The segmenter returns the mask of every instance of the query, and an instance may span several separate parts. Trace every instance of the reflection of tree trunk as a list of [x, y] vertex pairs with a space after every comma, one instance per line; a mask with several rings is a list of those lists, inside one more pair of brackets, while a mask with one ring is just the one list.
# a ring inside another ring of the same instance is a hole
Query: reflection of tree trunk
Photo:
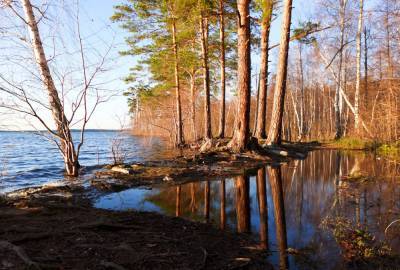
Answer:
[[221, 229], [225, 229], [226, 223], [226, 216], [225, 199], [226, 195], [225, 186], [225, 180], [221, 180], [220, 193], [221, 198], [220, 201], [220, 227]]
[[350, 172], [350, 176], [359, 176], [361, 172], [360, 163], [359, 157], [357, 156], [356, 155], [354, 164]]
[[236, 195], [236, 202], [237, 224], [237, 228], [238, 232], [250, 232], [250, 209], [249, 186], [249, 180], [247, 176], [242, 175], [237, 177], [235, 183]]
[[284, 203], [283, 190], [282, 186], [281, 167], [275, 168], [269, 168], [268, 170], [272, 196], [274, 207], [275, 222], [276, 228], [277, 240], [279, 248], [280, 258], [280, 269], [288, 269], [288, 260], [286, 251], [287, 249], [287, 244], [286, 225]]
[[191, 183], [190, 186], [191, 201], [190, 204], [191, 212], [194, 213], [196, 209], [196, 199], [195, 195], [196, 197], [195, 187], [195, 183]]
[[260, 169], [259, 168], [257, 175], [257, 194], [259, 206], [260, 222], [260, 236], [261, 248], [266, 249], [268, 248], [268, 212], [266, 194], [266, 183], [265, 185], [266, 178], [266, 174], [265, 167], [264, 167]]
[[208, 181], [205, 182], [204, 199], [204, 213], [206, 221], [209, 221], [210, 205], [210, 182]]
[[181, 187], [180, 185], [176, 187], [176, 215], [178, 218], [181, 214], [181, 204], [180, 206], [181, 198]]

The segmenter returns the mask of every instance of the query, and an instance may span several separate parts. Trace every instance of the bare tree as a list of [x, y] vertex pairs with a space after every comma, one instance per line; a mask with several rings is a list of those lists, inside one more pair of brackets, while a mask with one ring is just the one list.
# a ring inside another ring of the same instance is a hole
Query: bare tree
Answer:
[[[29, 32], [29, 39], [25, 39], [33, 54], [31, 58], [35, 64], [38, 77], [43, 89], [47, 94], [48, 102], [43, 101], [37, 92], [30, 94], [23, 79], [18, 83], [0, 74], [0, 78], [3, 83], [0, 87], [0, 91], [10, 98], [1, 101], [0, 107], [28, 115], [39, 121], [49, 134], [48, 138], [55, 142], [62, 155], [67, 176], [78, 176], [80, 167], [79, 160], [80, 151], [84, 142], [86, 126], [98, 105], [108, 99], [99, 95], [100, 85], [95, 85], [95, 77], [105, 70], [104, 66], [112, 46], [109, 46], [97, 65], [89, 64], [85, 53], [84, 42], [81, 32], [79, 20], [79, 10], [74, 14], [76, 22], [76, 32], [78, 47], [76, 55], [79, 59], [80, 73], [81, 80], [75, 85], [69, 76], [77, 71], [68, 70], [65, 74], [51, 69], [50, 62], [56, 61], [56, 52], [52, 52], [52, 58], [47, 58], [39, 27], [39, 23], [45, 20], [47, 7], [43, 10], [33, 5], [30, 0], [20, 0], [19, 4], [15, 1], [5, 1], [3, 9], [12, 14]], [[79, 123], [81, 127], [79, 141], [75, 143], [71, 132], [72, 127]], [[68, 116], [65, 109], [69, 104], [67, 98], [68, 92], [75, 92], [71, 106], [71, 111]], [[43, 109], [51, 112], [53, 123], [49, 123], [43, 115]], [[70, 90], [66, 89], [67, 84], [71, 85]], [[55, 82], [55, 77], [58, 82], [58, 88]], [[54, 124], [55, 129], [51, 128]]]
[[359, 129], [359, 102], [360, 98], [361, 76], [361, 37], [362, 33], [363, 17], [363, 0], [360, 0], [359, 5], [359, 11], [358, 26], [356, 40], [356, 49], [357, 53], [356, 58], [356, 81], [355, 98], [355, 102], [354, 109], [355, 107], [354, 119], [354, 123], [356, 131]]

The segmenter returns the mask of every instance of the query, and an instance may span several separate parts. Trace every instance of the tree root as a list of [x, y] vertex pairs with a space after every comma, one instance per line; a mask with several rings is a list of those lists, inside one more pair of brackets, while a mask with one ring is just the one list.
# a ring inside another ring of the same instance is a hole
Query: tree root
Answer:
[[127, 269], [115, 263], [111, 262], [102, 261], [100, 264], [102, 266], [106, 268], [109, 268], [117, 270], [125, 270]]
[[33, 267], [36, 269], [41, 269], [38, 264], [31, 260], [26, 253], [21, 247], [14, 245], [8, 241], [0, 240], [0, 249], [6, 249], [14, 251], [18, 256], [19, 258], [23, 260], [25, 264], [30, 265], [28, 266]]
[[123, 230], [129, 230], [131, 229], [138, 230], [142, 228], [136, 226], [132, 226], [116, 224], [109, 223], [103, 222], [94, 222], [92, 223], [82, 224], [74, 227], [71, 229], [93, 229], [97, 228], [97, 229], [114, 231]]

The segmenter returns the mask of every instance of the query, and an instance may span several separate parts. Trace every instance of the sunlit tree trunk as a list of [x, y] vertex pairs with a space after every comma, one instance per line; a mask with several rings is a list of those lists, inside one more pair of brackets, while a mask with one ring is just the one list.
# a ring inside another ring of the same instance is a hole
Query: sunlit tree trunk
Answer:
[[41, 79], [48, 94], [49, 104], [57, 131], [58, 138], [60, 141], [59, 147], [64, 159], [66, 174], [72, 176], [78, 176], [80, 167], [77, 154], [74, 145], [68, 121], [64, 113], [64, 109], [56, 88], [46, 57], [41, 39], [37, 21], [36, 20], [30, 0], [21, 0], [21, 2], [25, 16], [25, 21], [27, 24], [32, 43], [34, 55], [39, 71]]
[[250, 42], [250, 19], [249, 8], [250, 0], [237, 0], [238, 16], [238, 60], [237, 83], [238, 101], [237, 106], [237, 117], [236, 119], [233, 137], [229, 144], [232, 151], [239, 152], [246, 150], [248, 147], [249, 138], [250, 102], [251, 76]]
[[[304, 137], [305, 133], [305, 111], [304, 88], [304, 73], [303, 68], [302, 49], [302, 44], [300, 43], [298, 44], [299, 48], [299, 60], [300, 90], [300, 133], [298, 138], [300, 142]], [[312, 106], [309, 106], [309, 110], [311, 110]]]
[[337, 85], [336, 89], [334, 102], [335, 118], [335, 139], [338, 139], [342, 137], [343, 133], [342, 121], [341, 96], [340, 90], [342, 87], [342, 73], [343, 53], [344, 41], [345, 19], [345, 15], [347, 0], [340, 0], [340, 9], [339, 13], [340, 19], [340, 41], [339, 56], [339, 60], [337, 80]]
[[285, 95], [286, 90], [287, 68], [289, 48], [290, 35], [290, 31], [292, 8], [292, 0], [284, 0], [284, 8], [282, 25], [281, 32], [280, 49], [277, 72], [276, 83], [274, 95], [272, 112], [270, 128], [267, 140], [267, 144], [281, 144], [282, 138], [282, 123], [284, 107]]
[[219, 0], [219, 22], [220, 30], [219, 28], [220, 36], [220, 84], [221, 84], [220, 88], [221, 92], [220, 111], [220, 117], [218, 137], [220, 138], [224, 138], [225, 136], [225, 120], [226, 118], [225, 113], [226, 101], [225, 103], [226, 89], [225, 66], [225, 30], [224, 7], [224, 0]]
[[181, 98], [181, 92], [180, 85], [179, 72], [178, 51], [178, 47], [176, 39], [176, 24], [175, 19], [173, 19], [171, 28], [172, 30], [172, 38], [174, 58], [174, 71], [175, 83], [176, 99], [176, 103], [177, 125], [177, 140], [176, 145], [180, 145], [184, 144], [183, 125], [182, 117]]
[[208, 55], [208, 18], [201, 15], [200, 22], [201, 34], [202, 54], [203, 76], [204, 100], [204, 115], [205, 113], [204, 122], [204, 139], [211, 139], [212, 135], [211, 124], [211, 119], [210, 96], [210, 80], [209, 76]]
[[360, 0], [359, 5], [360, 5], [359, 10], [358, 27], [357, 31], [356, 44], [356, 81], [355, 98], [355, 102], [354, 109], [355, 107], [354, 120], [355, 128], [356, 132], [358, 131], [359, 127], [359, 102], [360, 98], [361, 76], [361, 36], [363, 20], [363, 0]]
[[365, 105], [365, 108], [368, 108], [369, 97], [368, 92], [368, 42], [367, 31], [368, 33], [366, 26], [364, 26], [364, 93], [365, 97], [364, 101]]
[[260, 138], [266, 138], [266, 121], [267, 99], [268, 78], [269, 42], [270, 28], [271, 24], [274, 0], [266, 0], [264, 2], [262, 19], [261, 26], [261, 52], [260, 75], [259, 82], [260, 86], [259, 88], [257, 117], [257, 122], [255, 134], [255, 137]]
[[197, 138], [196, 121], [196, 75], [194, 71], [194, 69], [191, 75], [190, 86], [191, 104], [191, 117], [192, 127], [193, 137], [196, 142]]

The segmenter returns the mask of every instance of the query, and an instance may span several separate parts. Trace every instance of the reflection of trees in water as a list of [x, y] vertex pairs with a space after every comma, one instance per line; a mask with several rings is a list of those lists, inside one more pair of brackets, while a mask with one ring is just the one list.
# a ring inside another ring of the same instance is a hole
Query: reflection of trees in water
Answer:
[[266, 172], [265, 168], [260, 168], [257, 173], [256, 179], [257, 191], [258, 206], [260, 218], [260, 244], [261, 248], [266, 249], [268, 248], [268, 210], [266, 194]]
[[249, 176], [237, 176], [235, 179], [236, 203], [237, 225], [237, 232], [250, 232], [250, 207], [249, 184]]
[[276, 236], [278, 244], [280, 261], [280, 269], [288, 269], [289, 265], [288, 266], [287, 247], [287, 237], [286, 224], [285, 211], [283, 191], [282, 182], [281, 167], [272, 167], [268, 168], [269, 180], [274, 207], [273, 206], [274, 212], [276, 231]]
[[[333, 252], [337, 252], [336, 245], [325, 231], [319, 227], [323, 219], [327, 216], [340, 216], [350, 218], [356, 223], [368, 225], [372, 232], [378, 231], [383, 234], [384, 228], [400, 214], [400, 188], [398, 184], [399, 178], [395, 175], [400, 167], [388, 162], [376, 159], [368, 155], [342, 153], [338, 151], [316, 151], [310, 153], [306, 160], [294, 161], [282, 166], [282, 169], [268, 169], [268, 174], [271, 182], [266, 182], [265, 169], [259, 169], [254, 181], [247, 176], [240, 176], [233, 179], [189, 183], [181, 185], [179, 193], [177, 187], [164, 188], [157, 194], [153, 195], [147, 199], [161, 207], [164, 212], [174, 215], [179, 210], [180, 216], [200, 221], [209, 220], [221, 228], [231, 227], [240, 232], [247, 232], [251, 230], [250, 218], [252, 214], [260, 217], [260, 224], [254, 224], [259, 230], [255, 233], [260, 235], [261, 247], [268, 248], [274, 241], [274, 235], [268, 240], [268, 214], [271, 221], [275, 217], [267, 212], [267, 198], [265, 190], [271, 191], [270, 208], [279, 217], [276, 221], [278, 246], [289, 242], [291, 247], [298, 248], [308, 247], [315, 248], [314, 254], [329, 257]], [[350, 192], [345, 190], [342, 177], [351, 173], [357, 171], [379, 179]], [[291, 237], [286, 240], [286, 229]], [[286, 211], [286, 217], [282, 214]]]

